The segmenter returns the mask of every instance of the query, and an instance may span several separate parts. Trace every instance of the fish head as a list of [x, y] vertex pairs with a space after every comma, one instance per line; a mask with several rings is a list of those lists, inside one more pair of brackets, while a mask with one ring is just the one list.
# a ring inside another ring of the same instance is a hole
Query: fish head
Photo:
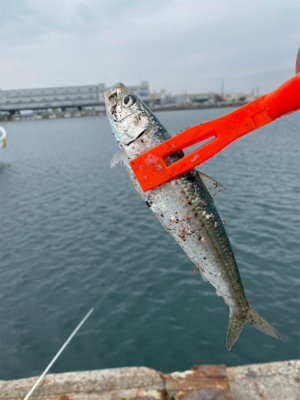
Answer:
[[128, 145], [133, 142], [142, 134], [146, 131], [151, 124], [150, 118], [152, 114], [146, 105], [131, 91], [121, 83], [119, 83], [105, 91], [105, 104], [108, 117], [114, 135], [119, 144]]

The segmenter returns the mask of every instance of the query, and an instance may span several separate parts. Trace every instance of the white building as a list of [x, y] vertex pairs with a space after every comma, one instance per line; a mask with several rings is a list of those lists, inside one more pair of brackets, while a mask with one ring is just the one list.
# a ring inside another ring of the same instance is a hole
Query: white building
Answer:
[[230, 102], [232, 102], [245, 101], [246, 95], [242, 93], [236, 92], [232, 92], [230, 93], [224, 93], [222, 97], [223, 97], [223, 101]]
[[91, 85], [87, 86], [59, 87], [50, 88], [32, 89], [8, 90], [0, 91], [0, 104], [1, 110], [17, 110], [26, 109], [49, 108], [80, 106], [98, 104], [100, 100], [99, 89], [102, 85]]
[[[0, 90], [0, 111], [13, 111], [56, 108], [76, 107], [95, 106], [104, 106], [104, 99], [105, 85], [104, 83], [96, 85], [76, 86], [33, 89], [7, 90]], [[140, 85], [130, 86], [128, 87], [145, 102], [150, 101], [150, 95], [149, 86], [147, 81], [143, 81]]]

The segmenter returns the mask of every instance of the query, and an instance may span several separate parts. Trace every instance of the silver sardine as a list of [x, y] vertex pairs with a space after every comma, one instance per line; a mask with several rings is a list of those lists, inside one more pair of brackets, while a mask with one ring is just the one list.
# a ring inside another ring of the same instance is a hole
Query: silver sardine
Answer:
[[[211, 283], [216, 289], [217, 295], [222, 297], [229, 308], [229, 323], [226, 343], [229, 351], [238, 338], [245, 322], [249, 323], [261, 331], [273, 337], [280, 338], [278, 332], [256, 312], [246, 299], [240, 275], [232, 249], [222, 221], [213, 201], [213, 197], [216, 193], [225, 189], [220, 183], [194, 169], [188, 171], [159, 186], [144, 193], [127, 162], [171, 137], [149, 108], [123, 84], [119, 83], [105, 92], [105, 101], [107, 113], [113, 133], [119, 145], [120, 149], [111, 160], [111, 168], [122, 160], [134, 186], [146, 204], [157, 217], [163, 226], [175, 239], [195, 265], [200, 271], [203, 279]], [[183, 156], [180, 151], [165, 157], [168, 165]]]

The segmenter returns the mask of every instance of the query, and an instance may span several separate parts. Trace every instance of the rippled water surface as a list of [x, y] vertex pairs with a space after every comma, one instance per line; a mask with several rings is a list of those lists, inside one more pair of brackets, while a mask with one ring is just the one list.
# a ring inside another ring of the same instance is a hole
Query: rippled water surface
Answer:
[[[51, 371], [57, 372], [129, 366], [148, 366], [165, 372], [189, 369], [193, 364], [222, 363], [233, 365], [300, 358], [299, 183], [299, 145], [300, 123], [299, 112], [284, 117], [234, 142], [199, 168], [226, 186], [227, 191], [218, 195], [215, 200], [218, 210], [226, 221], [226, 228], [236, 256], [248, 300], [281, 334], [282, 341], [268, 337], [247, 324], [231, 352], [227, 351], [225, 343], [228, 320], [228, 308], [212, 287], [193, 274], [194, 266], [174, 240], [163, 228], [135, 191], [123, 167], [109, 168], [110, 157], [118, 150], [106, 116], [82, 118], [9, 122], [1, 124], [7, 131], [8, 146], [0, 151], [1, 250], [0, 291], [0, 379], [20, 378], [40, 374], [87, 311], [106, 293], [106, 296], [57, 361]], [[226, 109], [157, 113], [171, 133], [231, 111]]]

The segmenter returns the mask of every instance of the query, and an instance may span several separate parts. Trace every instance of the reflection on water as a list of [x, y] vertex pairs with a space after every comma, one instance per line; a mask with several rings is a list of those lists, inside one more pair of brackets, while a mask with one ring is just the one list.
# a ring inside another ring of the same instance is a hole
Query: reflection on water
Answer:
[[[183, 370], [200, 363], [223, 363], [231, 365], [299, 358], [299, 280], [299, 112], [287, 116], [245, 136], [230, 145], [198, 169], [224, 184], [228, 191], [218, 194], [215, 202], [223, 218], [237, 259], [248, 300], [281, 334], [281, 341], [269, 337], [246, 325], [239, 340], [228, 353], [225, 343], [228, 319], [228, 308], [212, 287], [193, 274], [194, 266], [171, 236], [167, 234], [136, 193], [122, 167], [109, 168], [110, 157], [118, 150], [106, 117], [9, 122], [3, 124], [8, 134], [8, 146], [0, 151], [1, 249], [0, 293], [1, 345], [0, 380], [37, 375], [41, 372], [84, 315], [113, 284], [107, 296], [81, 329], [54, 366], [52, 372], [140, 365], [151, 367], [164, 371]], [[217, 109], [158, 113], [158, 117], [172, 133], [230, 111]]]

